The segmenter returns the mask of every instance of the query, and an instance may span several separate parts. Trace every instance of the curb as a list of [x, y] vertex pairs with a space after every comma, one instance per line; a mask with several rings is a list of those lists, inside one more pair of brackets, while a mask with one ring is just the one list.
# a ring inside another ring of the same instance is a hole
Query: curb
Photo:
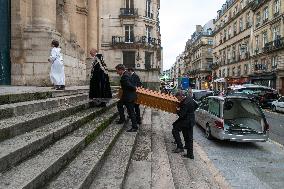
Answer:
[[232, 189], [232, 188], [228, 181], [226, 181], [226, 180], [220, 172], [219, 169], [217, 169], [213, 163], [209, 158], [207, 155], [207, 154], [199, 144], [195, 141], [194, 142], [194, 148], [202, 161], [207, 165], [209, 173], [210, 171], [214, 178], [214, 179], [221, 189]]
[[271, 139], [268, 139], [268, 141], [274, 144], [279, 146], [280, 148], [284, 149], [284, 145], [281, 144]]

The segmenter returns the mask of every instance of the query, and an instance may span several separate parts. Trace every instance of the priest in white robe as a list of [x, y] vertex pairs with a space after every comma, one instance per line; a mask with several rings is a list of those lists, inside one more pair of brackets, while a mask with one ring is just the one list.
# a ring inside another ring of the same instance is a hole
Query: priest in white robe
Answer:
[[65, 78], [64, 69], [63, 58], [61, 52], [61, 48], [59, 48], [59, 42], [55, 40], [53, 40], [51, 44], [52, 47], [50, 56], [49, 61], [52, 65], [51, 64], [50, 78], [53, 85], [56, 90], [64, 90], [65, 88]]

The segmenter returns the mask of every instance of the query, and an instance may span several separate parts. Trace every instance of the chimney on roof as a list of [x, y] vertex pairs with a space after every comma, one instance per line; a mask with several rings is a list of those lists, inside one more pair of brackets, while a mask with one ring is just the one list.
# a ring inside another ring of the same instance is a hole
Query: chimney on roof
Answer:
[[196, 25], [196, 31], [197, 33], [202, 32], [202, 26], [200, 25]]

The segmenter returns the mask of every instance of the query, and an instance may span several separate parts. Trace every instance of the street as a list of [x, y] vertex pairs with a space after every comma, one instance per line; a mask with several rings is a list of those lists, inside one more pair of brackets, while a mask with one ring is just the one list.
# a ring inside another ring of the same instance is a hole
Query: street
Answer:
[[284, 114], [282, 113], [273, 112], [269, 110], [264, 110], [265, 115], [268, 122], [270, 126], [270, 136], [269, 138], [274, 141], [275, 141], [280, 144], [284, 145]]
[[232, 188], [245, 189], [255, 188], [259, 189], [274, 188], [284, 188], [284, 152], [283, 147], [270, 141], [261, 143], [240, 143], [227, 141], [213, 140], [206, 140], [204, 130], [200, 127], [196, 125], [194, 136], [195, 142], [203, 149], [210, 160], [229, 184], [230, 184]]

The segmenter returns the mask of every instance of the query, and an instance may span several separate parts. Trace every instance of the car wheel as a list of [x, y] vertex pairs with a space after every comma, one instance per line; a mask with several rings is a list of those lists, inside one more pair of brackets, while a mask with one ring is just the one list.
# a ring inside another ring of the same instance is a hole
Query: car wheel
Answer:
[[207, 123], [205, 131], [206, 138], [210, 140], [214, 138], [213, 137], [211, 134], [211, 130], [209, 125]]
[[276, 106], [272, 106], [272, 111], [274, 112], [278, 111], [276, 109]]

